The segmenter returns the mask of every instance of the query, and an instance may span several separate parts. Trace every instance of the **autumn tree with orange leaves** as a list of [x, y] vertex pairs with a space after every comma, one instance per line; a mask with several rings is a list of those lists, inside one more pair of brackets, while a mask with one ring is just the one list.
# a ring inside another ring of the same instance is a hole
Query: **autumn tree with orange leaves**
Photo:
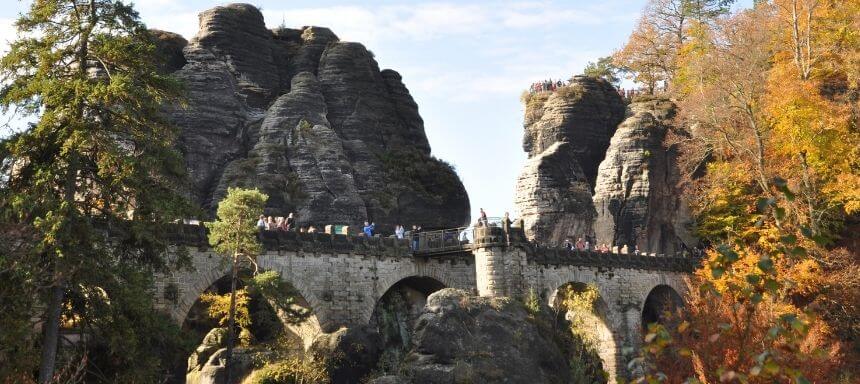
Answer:
[[[642, 366], [640, 382], [851, 383], [860, 381], [860, 211], [860, 135], [858, 129], [860, 90], [860, 1], [777, 0], [756, 2], [754, 8], [687, 23], [673, 46], [665, 33], [662, 57], [648, 57], [649, 63], [671, 63], [660, 73], [679, 109], [676, 125], [689, 133], [672, 138], [682, 152], [682, 164], [688, 176], [682, 183], [697, 219], [699, 237], [709, 246], [701, 268], [693, 276], [684, 314], [679, 314], [678, 327], [650, 325], [642, 355], [633, 362]], [[653, 0], [627, 45], [615, 57], [618, 65], [657, 49], [639, 49], [643, 34], [655, 33], [652, 9], [667, 3]], [[628, 66], [635, 79], [653, 89], [648, 66]]]

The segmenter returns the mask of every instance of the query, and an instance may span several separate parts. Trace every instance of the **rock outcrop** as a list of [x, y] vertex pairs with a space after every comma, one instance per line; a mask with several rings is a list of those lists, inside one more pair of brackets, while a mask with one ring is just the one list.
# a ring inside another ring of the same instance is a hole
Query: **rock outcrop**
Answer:
[[308, 351], [313, 358], [325, 364], [331, 384], [347, 384], [359, 382], [377, 368], [377, 363], [381, 353], [382, 342], [376, 330], [368, 326], [349, 328], [342, 328], [330, 334], [322, 334], [317, 337]]
[[601, 79], [577, 76], [570, 84], [552, 93], [540, 93], [532, 95], [526, 100], [525, 130], [523, 147], [530, 157], [518, 179], [516, 195], [516, 205], [525, 223], [525, 229], [528, 236], [543, 244], [558, 245], [568, 238], [574, 238], [591, 234], [595, 213], [591, 199], [599, 163], [603, 158], [611, 137], [624, 116], [625, 104], [612, 85]]
[[[454, 289], [443, 289], [429, 296], [427, 304], [415, 328], [412, 348], [401, 365], [397, 375], [377, 378], [373, 383], [429, 383], [433, 384], [474, 383], [566, 383], [570, 381], [570, 371], [565, 340], [554, 331], [552, 326], [538, 324], [542, 320], [532, 317], [521, 303], [507, 298], [487, 298], [472, 296], [463, 291]], [[594, 377], [589, 382], [604, 382], [602, 377]]]
[[457, 226], [469, 221], [469, 201], [464, 187], [451, 166], [432, 157], [418, 108], [398, 73], [380, 69], [371, 52], [359, 43], [341, 42], [331, 30], [317, 27], [266, 29], [260, 10], [248, 4], [230, 4], [201, 12], [199, 33], [185, 45], [180, 58], [175, 54], [177, 46], [185, 43], [161, 32], [160, 49], [170, 56], [165, 67], [186, 85], [188, 107], [167, 106], [168, 118], [181, 129], [179, 149], [184, 153], [190, 177], [190, 194], [210, 215], [230, 186], [258, 187], [270, 196], [265, 213], [284, 216], [290, 212], [298, 212], [298, 225], [353, 224], [374, 219], [380, 226], [417, 223], [427, 228]]
[[667, 121], [674, 115], [675, 107], [670, 100], [654, 98], [638, 100], [630, 104], [626, 118], [613, 136], [605, 158], [599, 168], [593, 199], [597, 214], [594, 229], [597, 243], [605, 243], [622, 247], [626, 245], [631, 250], [638, 246], [641, 251], [670, 254], [681, 250], [683, 244], [694, 245], [690, 229], [692, 222], [677, 186], [679, 175], [676, 150], [663, 144], [668, 128]]
[[[186, 384], [227, 384], [226, 353], [226, 342], [227, 328], [213, 328], [204, 338], [201, 344], [189, 358], [186, 379]], [[268, 354], [251, 351], [245, 348], [239, 347], [234, 349], [230, 365], [232, 382], [237, 383], [250, 373], [254, 365], [254, 361]]]

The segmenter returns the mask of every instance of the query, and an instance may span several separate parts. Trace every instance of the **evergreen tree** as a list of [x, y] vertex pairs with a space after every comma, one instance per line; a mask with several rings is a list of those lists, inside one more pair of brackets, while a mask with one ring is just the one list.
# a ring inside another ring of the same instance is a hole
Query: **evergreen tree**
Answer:
[[[160, 105], [177, 101], [178, 84], [157, 71], [154, 41], [131, 6], [115, 0], [34, 0], [26, 14], [20, 16], [15, 24], [19, 35], [0, 62], [0, 105], [5, 113], [13, 111], [35, 120], [28, 128], [0, 142], [0, 226], [28, 236], [10, 239], [14, 242], [32, 241], [32, 246], [15, 248], [0, 255], [0, 279], [17, 284], [0, 291], [2, 308], [13, 302], [17, 309], [23, 300], [42, 302], [42, 333], [39, 383], [51, 382], [55, 375], [60, 324], [71, 324], [91, 337], [108, 332], [121, 317], [133, 322], [141, 319], [116, 312], [111, 307], [95, 315], [97, 301], [116, 304], [126, 302], [141, 307], [151, 306], [145, 283], [138, 280], [142, 272], [151, 272], [167, 267], [165, 254], [168, 224], [190, 213], [186, 200], [175, 192], [184, 175], [184, 164], [172, 145], [177, 132], [160, 116]], [[9, 371], [0, 373], [25, 378], [32, 365], [28, 360], [32, 351], [31, 332], [4, 329], [2, 360]], [[136, 326], [122, 327], [123, 335], [112, 335], [111, 343], [137, 343]], [[33, 317], [37, 305], [30, 303], [18, 317]]]
[[255, 258], [261, 251], [256, 224], [258, 216], [262, 215], [264, 206], [268, 196], [255, 189], [251, 190], [236, 188], [229, 188], [227, 196], [219, 203], [217, 211], [218, 220], [207, 225], [210, 230], [209, 241], [217, 252], [229, 258], [231, 266], [231, 280], [230, 301], [228, 317], [228, 334], [226, 354], [226, 365], [227, 377], [226, 382], [231, 382], [231, 360], [235, 337], [236, 289], [239, 265], [239, 261], [246, 260], [256, 267]]
[[620, 80], [617, 75], [619, 69], [613, 64], [611, 55], [599, 58], [596, 62], [588, 62], [583, 72], [584, 75], [595, 78], [603, 78], [612, 84], [617, 86]]

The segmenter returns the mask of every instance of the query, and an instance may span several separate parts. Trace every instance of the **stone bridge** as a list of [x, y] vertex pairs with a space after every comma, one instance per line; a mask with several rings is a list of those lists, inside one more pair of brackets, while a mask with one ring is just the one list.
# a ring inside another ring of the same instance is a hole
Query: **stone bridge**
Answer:
[[[352, 237], [319, 233], [263, 232], [264, 253], [256, 259], [261, 269], [279, 271], [283, 280], [292, 285], [313, 313], [313, 317], [301, 326], [293, 329], [307, 345], [318, 332], [333, 332], [340, 327], [368, 324], [378, 301], [397, 283], [432, 281], [435, 290], [442, 286], [462, 289], [484, 296], [502, 296], [521, 297], [532, 290], [553, 307], [560, 288], [571, 285], [575, 288], [591, 283], [599, 289], [600, 297], [594, 322], [590, 323], [599, 341], [600, 354], [613, 382], [617, 375], [626, 375], [627, 354], [640, 345], [643, 324], [655, 320], [668, 300], [678, 303], [686, 290], [685, 279], [695, 266], [696, 259], [684, 257], [662, 257], [628, 254], [605, 254], [541, 248], [527, 242], [521, 228], [514, 227], [507, 229], [492, 227], [475, 228], [473, 241], [437, 252], [413, 252], [407, 239]], [[185, 226], [174, 240], [178, 247], [186, 247], [191, 257], [193, 270], [178, 271], [158, 278], [156, 284], [158, 305], [179, 322], [183, 322], [200, 295], [229, 273], [229, 267], [222, 257], [208, 247], [202, 227]]]

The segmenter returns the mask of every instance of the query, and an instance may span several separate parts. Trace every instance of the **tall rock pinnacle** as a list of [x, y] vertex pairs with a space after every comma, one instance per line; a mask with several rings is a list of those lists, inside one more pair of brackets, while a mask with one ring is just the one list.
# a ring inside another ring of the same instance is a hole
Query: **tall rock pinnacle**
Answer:
[[524, 150], [529, 154], [529, 158], [518, 179], [516, 194], [516, 205], [524, 221], [527, 235], [543, 244], [559, 245], [567, 238], [575, 239], [592, 233], [592, 225], [596, 214], [591, 197], [599, 163], [603, 158], [612, 136], [624, 116], [625, 104], [611, 84], [601, 79], [577, 76], [570, 84], [552, 93], [535, 93], [526, 102], [525, 131], [523, 143]]
[[[298, 225], [357, 224], [369, 219], [383, 226], [419, 224], [426, 228], [459, 226], [469, 221], [469, 199], [461, 182], [451, 166], [432, 157], [417, 105], [395, 70], [380, 70], [372, 54], [360, 43], [342, 42], [330, 29], [317, 27], [267, 29], [259, 9], [247, 4], [229, 4], [200, 12], [200, 30], [183, 48], [181, 57], [170, 57], [172, 73], [186, 85], [188, 107], [166, 106], [169, 119], [181, 129], [179, 149], [184, 153], [190, 177], [190, 193], [209, 214], [231, 186], [257, 187], [270, 196], [265, 214], [284, 216], [290, 212], [298, 213]], [[174, 52], [182, 40], [164, 38], [165, 52]]]

